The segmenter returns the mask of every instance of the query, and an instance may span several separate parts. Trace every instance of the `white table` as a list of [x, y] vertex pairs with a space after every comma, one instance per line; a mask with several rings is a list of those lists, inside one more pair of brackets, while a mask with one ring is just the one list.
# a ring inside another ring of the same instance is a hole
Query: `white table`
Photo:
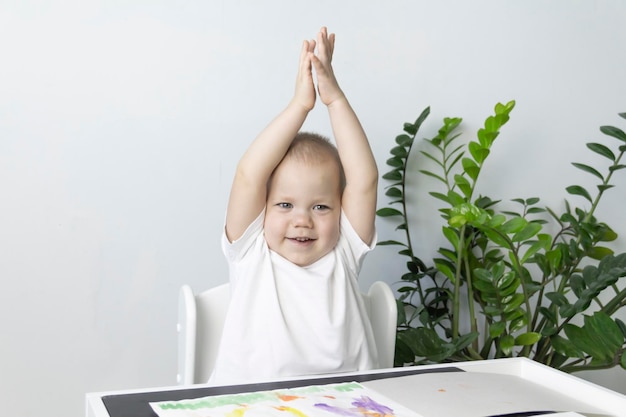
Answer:
[[379, 370], [359, 373], [347, 373], [318, 377], [285, 379], [259, 384], [214, 387], [205, 385], [167, 387], [97, 393], [87, 393], [86, 398], [86, 417], [146, 417], [154, 415], [149, 405], [151, 401], [176, 400], [186, 398], [198, 398], [206, 396], [331, 383], [355, 381], [426, 417], [456, 416], [473, 417], [483, 417], [525, 411], [538, 411], [575, 412], [588, 416], [626, 416], [626, 396], [576, 377], [524, 358], [465, 362]]

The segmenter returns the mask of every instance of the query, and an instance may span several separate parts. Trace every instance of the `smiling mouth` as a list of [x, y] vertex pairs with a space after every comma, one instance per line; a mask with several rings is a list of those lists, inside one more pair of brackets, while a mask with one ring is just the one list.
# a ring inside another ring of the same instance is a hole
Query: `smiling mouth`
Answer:
[[305, 237], [295, 237], [293, 238], [289, 238], [290, 240], [298, 242], [303, 242], [301, 243], [308, 242], [316, 240], [311, 238]]

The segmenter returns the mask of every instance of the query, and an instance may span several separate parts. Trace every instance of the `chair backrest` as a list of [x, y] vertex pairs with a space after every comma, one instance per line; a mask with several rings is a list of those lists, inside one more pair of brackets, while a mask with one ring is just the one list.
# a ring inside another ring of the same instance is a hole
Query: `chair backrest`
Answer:
[[183, 285], [179, 291], [178, 338], [178, 367], [177, 384], [184, 385], [206, 382], [210, 377], [216, 358], [222, 331], [230, 299], [230, 284], [224, 284], [194, 295], [189, 285]]
[[[209, 378], [214, 365], [230, 298], [230, 284], [224, 284], [194, 295], [189, 285], [183, 285], [179, 291], [178, 325], [178, 367], [177, 384], [186, 385], [197, 383], [205, 383]], [[380, 368], [388, 368], [393, 366], [396, 334], [397, 308], [394, 296], [388, 284], [378, 280], [370, 288], [367, 294], [362, 294], [365, 307], [371, 322], [378, 354]]]
[[380, 368], [389, 368], [393, 367], [394, 362], [397, 322], [397, 303], [392, 291], [387, 283], [380, 281], [376, 281], [370, 287], [367, 294], [362, 294], [364, 302], [371, 324], [378, 353], [378, 359]]

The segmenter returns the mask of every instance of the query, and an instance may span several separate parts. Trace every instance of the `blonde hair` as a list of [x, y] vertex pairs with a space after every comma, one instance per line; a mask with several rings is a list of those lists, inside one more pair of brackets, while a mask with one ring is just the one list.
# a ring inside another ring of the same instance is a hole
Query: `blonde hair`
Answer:
[[346, 182], [343, 168], [337, 148], [327, 137], [313, 132], [299, 132], [295, 137], [292, 142], [286, 153], [285, 158], [293, 158], [302, 162], [316, 164], [326, 162], [329, 158], [335, 161], [339, 169], [340, 179], [340, 189], [343, 191]]
[[[329, 139], [319, 134], [310, 132], [299, 132], [294, 138], [289, 147], [283, 159], [292, 158], [303, 163], [314, 164], [318, 164], [326, 162], [330, 159], [337, 163], [339, 170], [339, 179], [340, 189], [342, 193], [346, 183], [345, 175], [339, 154], [335, 145], [331, 143]], [[271, 183], [271, 176], [268, 182], [268, 188]]]

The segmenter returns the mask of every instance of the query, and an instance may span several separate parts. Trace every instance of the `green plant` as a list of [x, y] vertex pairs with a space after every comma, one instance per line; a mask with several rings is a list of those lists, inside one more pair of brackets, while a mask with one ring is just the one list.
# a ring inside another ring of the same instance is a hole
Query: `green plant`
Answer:
[[626, 132], [612, 126], [601, 126], [601, 133], [618, 141], [618, 146], [589, 142], [586, 147], [609, 164], [603, 171], [581, 162], [573, 165], [598, 179], [597, 189], [593, 193], [578, 185], [566, 187], [567, 194], [583, 199], [586, 207], [573, 206], [566, 200], [563, 214], [541, 206], [539, 198], [513, 199], [517, 211], [500, 209], [501, 202], [488, 197], [475, 195], [476, 185], [494, 142], [515, 106], [515, 101], [495, 105], [495, 113], [487, 118], [476, 139], [466, 143], [460, 143], [457, 129], [462, 122], [461, 118], [445, 118], [436, 136], [425, 140], [425, 150], [420, 150], [418, 155], [434, 163], [435, 169], [421, 169], [421, 174], [434, 178], [443, 190], [428, 193], [445, 204], [439, 211], [445, 221], [442, 231], [449, 246], [440, 248], [430, 267], [414, 253], [407, 213], [407, 195], [414, 191], [407, 187], [407, 166], [419, 129], [431, 111], [427, 107], [413, 123], [404, 123], [404, 133], [397, 136], [387, 163], [392, 169], [382, 177], [390, 182], [385, 193], [391, 200], [388, 206], [378, 210], [377, 215], [399, 222], [397, 229], [402, 232], [403, 239], [382, 241], [378, 244], [400, 246], [399, 254], [407, 259], [407, 271], [401, 278], [396, 356], [396, 365], [523, 356], [568, 372], [587, 369], [601, 369], [620, 365], [626, 369], [626, 325], [614, 315], [626, 304], [626, 286], [621, 278], [626, 277], [626, 253], [615, 255], [604, 243], [616, 239], [617, 235], [608, 225], [595, 219], [594, 213], [604, 193], [612, 187], [611, 180], [614, 173], [626, 167], [621, 161], [626, 151]]

